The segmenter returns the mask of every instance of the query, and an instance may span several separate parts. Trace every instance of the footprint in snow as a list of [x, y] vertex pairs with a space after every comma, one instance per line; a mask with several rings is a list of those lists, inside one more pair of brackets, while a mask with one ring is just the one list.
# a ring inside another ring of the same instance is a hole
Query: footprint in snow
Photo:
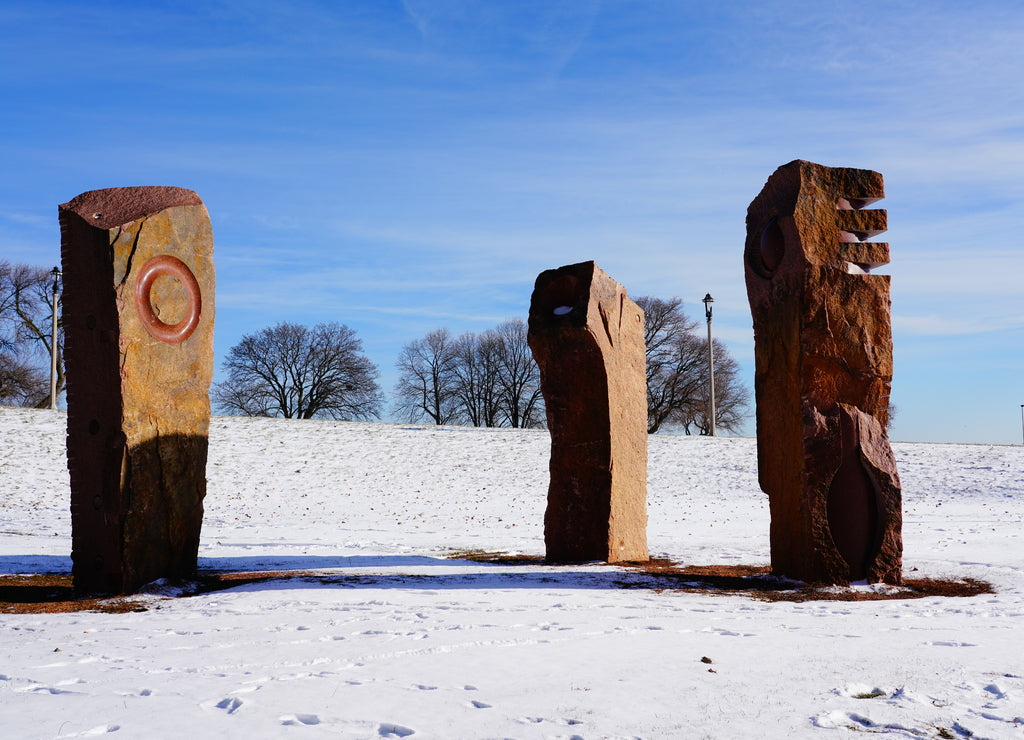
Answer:
[[84, 732], [80, 733], [79, 737], [88, 737], [117, 732], [121, 729], [119, 725], [113, 724], [109, 724], [107, 725], [101, 725], [90, 729]]
[[864, 684], [849, 684], [843, 689], [835, 689], [832, 693], [850, 698], [861, 699], [871, 699], [894, 696], [899, 692], [894, 692], [875, 686]]
[[136, 692], [134, 691], [122, 691], [116, 692], [118, 696], [127, 697], [147, 697], [152, 695], [152, 691], [148, 689], [142, 689]]
[[995, 699], [1003, 699], [1007, 698], [1007, 693], [1002, 688], [995, 684], [989, 684], [983, 688], [983, 692]]
[[812, 719], [813, 726], [824, 729], [845, 729], [858, 731], [870, 730], [879, 726], [870, 719], [857, 713], [836, 710], [820, 714]]
[[240, 709], [243, 704], [242, 700], [236, 697], [228, 697], [223, 699], [215, 705], [216, 708], [225, 710], [230, 715], [235, 713]]
[[751, 637], [756, 636], [752, 633], [742, 633], [722, 628], [705, 629], [704, 631], [709, 631], [717, 634], [721, 636], [732, 637]]
[[390, 723], [382, 723], [378, 729], [378, 736], [385, 738], [406, 738], [416, 733], [413, 729], [396, 724]]
[[314, 714], [303, 714], [291, 714], [285, 715], [280, 718], [281, 724], [287, 726], [303, 725], [308, 726], [318, 725], [320, 721], [319, 717]]
[[41, 685], [42, 684], [36, 684], [14, 690], [20, 693], [31, 693], [56, 695], [73, 694], [82, 693], [59, 688]]
[[476, 700], [472, 700], [470, 703], [473, 707], [479, 709], [483, 709], [492, 708], [492, 705], [482, 701]]

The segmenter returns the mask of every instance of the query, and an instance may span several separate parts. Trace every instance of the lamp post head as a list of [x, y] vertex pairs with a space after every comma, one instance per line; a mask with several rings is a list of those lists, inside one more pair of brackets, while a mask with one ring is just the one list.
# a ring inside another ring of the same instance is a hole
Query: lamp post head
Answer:
[[712, 308], [711, 304], [715, 301], [708, 292], [702, 300], [705, 306], [706, 318], [710, 320], [712, 316]]
[[59, 291], [59, 280], [62, 274], [59, 268], [55, 266], [50, 273], [53, 278], [53, 283], [52, 292], [56, 295]]

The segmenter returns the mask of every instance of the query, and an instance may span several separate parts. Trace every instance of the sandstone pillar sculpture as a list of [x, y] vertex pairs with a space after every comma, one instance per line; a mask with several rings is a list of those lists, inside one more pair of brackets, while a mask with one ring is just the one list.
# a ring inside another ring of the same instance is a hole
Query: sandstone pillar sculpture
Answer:
[[590, 261], [543, 272], [537, 278], [530, 305], [528, 341], [539, 368], [551, 441], [550, 480], [545, 521], [546, 556], [551, 561], [648, 561], [646, 531], [647, 413], [643, 311], [627, 297], [625, 289]]
[[85, 192], [59, 207], [64, 285], [63, 312], [67, 374], [68, 450], [71, 491], [73, 580], [77, 590], [92, 593], [129, 593], [157, 578], [178, 579], [195, 572], [206, 484], [205, 473], [210, 412], [209, 389], [213, 371], [214, 277], [212, 233], [206, 207], [193, 191], [170, 187], [128, 187]]
[[889, 263], [888, 244], [863, 241], [886, 230], [887, 212], [864, 207], [884, 197], [883, 176], [870, 170], [826, 167], [799, 159], [777, 169], [749, 207], [746, 222], [745, 271], [755, 339], [758, 468], [760, 485], [770, 499], [772, 565], [774, 573], [809, 582], [846, 584], [855, 579], [896, 584], [901, 583], [902, 521], [900, 484], [887, 433], [892, 361], [889, 276], [869, 274], [873, 268]]

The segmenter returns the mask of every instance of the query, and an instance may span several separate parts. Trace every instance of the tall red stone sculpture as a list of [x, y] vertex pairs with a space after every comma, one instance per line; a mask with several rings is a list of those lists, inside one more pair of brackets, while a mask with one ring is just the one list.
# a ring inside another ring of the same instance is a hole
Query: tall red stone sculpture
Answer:
[[871, 269], [889, 263], [888, 244], [863, 241], [886, 230], [886, 211], [864, 208], [885, 196], [881, 174], [862, 169], [832, 168], [798, 160], [778, 168], [748, 208], [745, 265], [747, 292], [754, 322], [759, 483], [770, 499], [772, 568], [775, 573], [811, 583], [848, 584], [852, 579], [895, 584], [901, 583], [902, 535], [901, 488], [887, 433], [892, 361], [889, 276], [871, 274]]
[[92, 593], [129, 593], [158, 578], [180, 579], [195, 572], [202, 519], [210, 411], [209, 390], [213, 370], [214, 276], [212, 231], [205, 206], [193, 191], [170, 187], [128, 187], [85, 192], [59, 207], [64, 290], [63, 315], [66, 348], [68, 424], [67, 440], [71, 490], [73, 582], [77, 590]]
[[530, 305], [528, 342], [538, 364], [551, 441], [550, 480], [545, 518], [546, 558], [556, 561], [645, 561], [649, 559], [646, 536], [647, 416], [643, 311], [627, 297], [625, 289], [590, 261], [543, 272], [537, 278]]

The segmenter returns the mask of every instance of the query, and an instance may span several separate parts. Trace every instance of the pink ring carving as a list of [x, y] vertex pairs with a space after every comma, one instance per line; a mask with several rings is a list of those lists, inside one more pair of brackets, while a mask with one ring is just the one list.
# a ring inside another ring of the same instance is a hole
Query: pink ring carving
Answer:
[[[197, 327], [201, 316], [202, 303], [200, 287], [194, 275], [186, 264], [177, 258], [169, 255], [160, 255], [150, 259], [142, 266], [137, 277], [135, 289], [135, 302], [138, 315], [147, 332], [157, 340], [170, 344], [178, 344], [188, 339]], [[168, 275], [179, 280], [188, 294], [188, 313], [181, 321], [172, 325], [163, 322], [156, 314], [152, 305], [150, 295], [154, 281], [162, 275]]]

